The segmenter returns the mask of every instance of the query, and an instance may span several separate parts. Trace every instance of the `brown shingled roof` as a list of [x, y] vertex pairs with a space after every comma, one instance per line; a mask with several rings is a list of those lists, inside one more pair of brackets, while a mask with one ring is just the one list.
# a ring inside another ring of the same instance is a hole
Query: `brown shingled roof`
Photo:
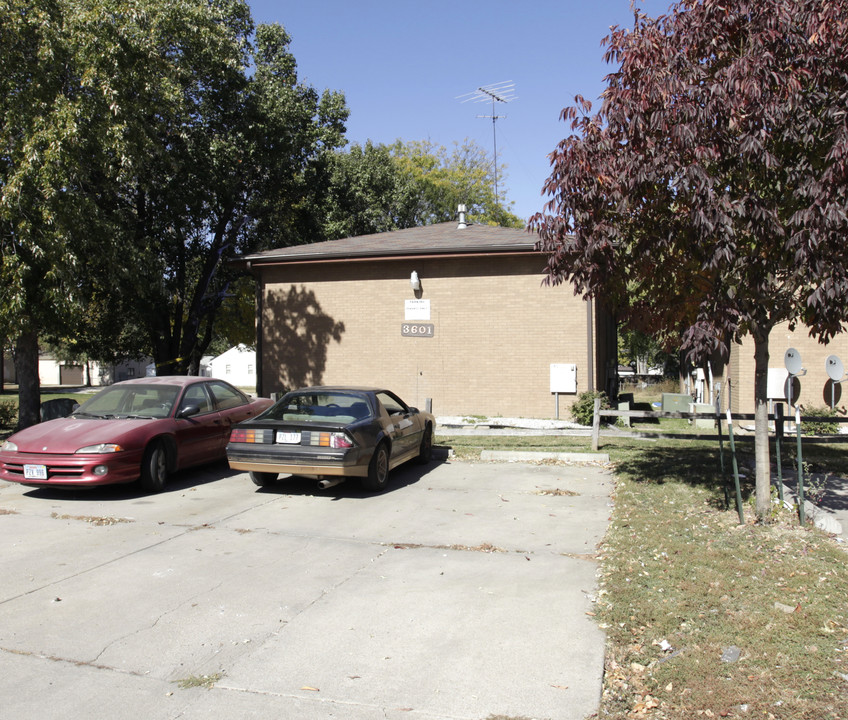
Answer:
[[519, 229], [469, 224], [466, 228], [459, 229], [456, 222], [443, 223], [388, 232], [351, 237], [338, 240], [280, 248], [244, 256], [239, 260], [248, 261], [254, 265], [263, 263], [371, 257], [382, 258], [410, 255], [422, 255], [467, 254], [501, 252], [534, 252], [538, 237], [524, 229]]

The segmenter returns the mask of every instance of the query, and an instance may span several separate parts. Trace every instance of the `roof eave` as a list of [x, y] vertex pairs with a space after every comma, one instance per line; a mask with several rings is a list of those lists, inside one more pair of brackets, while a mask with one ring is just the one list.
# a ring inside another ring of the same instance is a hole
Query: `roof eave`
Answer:
[[452, 257], [485, 257], [509, 255], [530, 255], [542, 253], [533, 245], [524, 247], [512, 245], [508, 246], [491, 246], [484, 248], [452, 248], [448, 251], [423, 251], [414, 249], [402, 250], [390, 253], [382, 251], [329, 254], [321, 253], [289, 255], [270, 255], [258, 254], [245, 256], [235, 259], [235, 263], [245, 263], [249, 267], [272, 265], [307, 263], [326, 263], [374, 260], [387, 261], [399, 259], [442, 259]]

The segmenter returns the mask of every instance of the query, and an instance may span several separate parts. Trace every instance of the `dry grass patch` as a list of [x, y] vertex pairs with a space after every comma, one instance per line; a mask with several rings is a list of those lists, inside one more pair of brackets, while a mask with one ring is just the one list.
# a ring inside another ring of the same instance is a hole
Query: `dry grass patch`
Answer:
[[608, 652], [602, 718], [637, 718], [753, 717], [792, 720], [848, 717], [848, 579], [845, 551], [817, 529], [799, 527], [794, 512], [777, 513], [773, 525], [755, 525], [751, 516], [740, 526], [735, 511], [724, 511], [717, 489], [690, 476], [685, 482], [675, 476], [673, 465], [667, 477], [619, 476], [613, 519], [600, 555], [602, 573], [597, 616], [608, 635]]

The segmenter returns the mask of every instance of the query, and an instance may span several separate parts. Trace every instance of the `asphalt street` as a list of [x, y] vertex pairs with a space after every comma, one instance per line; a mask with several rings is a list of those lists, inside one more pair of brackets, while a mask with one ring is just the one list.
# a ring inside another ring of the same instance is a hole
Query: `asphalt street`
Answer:
[[162, 494], [147, 496], [132, 486], [76, 491], [33, 489], [10, 484], [0, 486], [0, 531], [3, 539], [2, 580], [0, 584], [0, 719], [23, 720], [234, 718], [296, 718], [485, 720], [490, 717], [580, 720], [597, 712], [602, 683], [604, 636], [591, 614], [597, 585], [595, 552], [606, 530], [611, 509], [612, 474], [596, 466], [439, 461], [425, 467], [409, 465], [393, 471], [387, 492], [368, 496], [353, 481], [320, 492], [314, 482], [295, 478], [261, 490], [222, 463], [179, 474]]

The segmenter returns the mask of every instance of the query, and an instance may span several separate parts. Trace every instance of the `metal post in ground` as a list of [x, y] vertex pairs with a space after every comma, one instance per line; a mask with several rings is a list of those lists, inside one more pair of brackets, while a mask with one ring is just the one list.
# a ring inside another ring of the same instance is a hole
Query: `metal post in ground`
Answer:
[[592, 433], [592, 447], [593, 451], [598, 451], [599, 447], [600, 425], [600, 413], [601, 399], [597, 396], [594, 400], [593, 424]]
[[723, 444], [722, 423], [722, 419], [720, 409], [720, 400], [717, 396], [715, 406], [717, 429], [718, 427], [718, 435], [720, 455], [720, 460], [721, 476], [723, 480], [725, 510], [729, 510], [730, 504], [729, 479], [726, 474], [725, 465]]
[[805, 525], [804, 494], [804, 477], [802, 452], [801, 423], [800, 408], [796, 406], [795, 411], [795, 415], [797, 442], [797, 476], [798, 492], [799, 514], [799, 520], [801, 525]]
[[744, 524], [744, 515], [741, 492], [738, 468], [732, 425], [732, 419], [730, 409], [727, 409], [727, 415], [728, 431], [733, 470], [735, 483], [736, 501], [738, 515], [740, 524]]
[[783, 404], [777, 402], [774, 409], [775, 427], [775, 449], [777, 473], [777, 479], [779, 499], [782, 506], [784, 500], [784, 491], [782, 479], [782, 458], [781, 456], [784, 425]]

